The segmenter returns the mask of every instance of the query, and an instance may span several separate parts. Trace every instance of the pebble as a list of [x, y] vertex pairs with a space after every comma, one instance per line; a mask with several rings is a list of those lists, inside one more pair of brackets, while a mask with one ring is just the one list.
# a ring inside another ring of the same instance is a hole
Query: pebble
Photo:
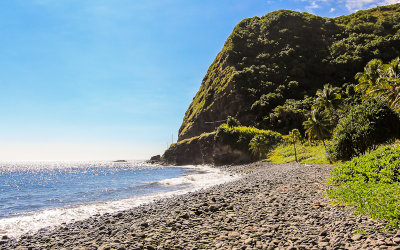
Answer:
[[354, 241], [359, 241], [362, 237], [362, 235], [361, 234], [357, 234], [352, 237], [350, 238]]
[[[0, 249], [118, 249], [255, 249], [273, 249], [277, 248], [288, 249], [375, 249], [400, 249], [400, 230], [393, 233], [387, 232], [384, 222], [372, 220], [363, 215], [354, 215], [354, 210], [344, 206], [333, 206], [326, 196], [326, 180], [333, 167], [328, 164], [286, 164], [276, 165], [260, 162], [237, 166], [224, 166], [218, 167], [233, 174], [241, 174], [242, 178], [232, 182], [191, 193], [166, 199], [114, 214], [97, 215], [86, 220], [62, 225], [54, 230], [44, 229], [32, 235], [26, 235], [17, 240], [2, 236], [0, 243]], [[356, 234], [359, 229], [366, 232], [362, 234]]]

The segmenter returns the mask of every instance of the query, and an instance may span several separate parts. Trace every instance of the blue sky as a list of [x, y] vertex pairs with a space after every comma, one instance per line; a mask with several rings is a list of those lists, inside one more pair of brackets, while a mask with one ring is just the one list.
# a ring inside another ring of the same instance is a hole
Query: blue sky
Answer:
[[234, 27], [243, 18], [263, 15], [273, 10], [286, 9], [311, 12], [322, 16], [333, 17], [374, 6], [400, 2], [396, 0], [346, 0], [339, 1], [323, 0], [310, 1], [306, 0], [276, 1], [254, 0], [134, 0], [6, 0], [0, 2], [0, 115], [0, 160], [85, 160], [108, 159], [144, 159], [163, 152], [174, 135], [175, 140], [185, 112], [198, 89], [205, 73]]

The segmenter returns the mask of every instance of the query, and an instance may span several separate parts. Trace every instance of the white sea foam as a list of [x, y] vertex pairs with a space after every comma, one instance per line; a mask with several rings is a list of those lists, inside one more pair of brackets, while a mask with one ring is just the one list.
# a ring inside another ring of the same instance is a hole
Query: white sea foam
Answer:
[[218, 169], [206, 166], [185, 166], [184, 168], [193, 170], [193, 174], [189, 174], [181, 177], [168, 179], [158, 182], [158, 184], [171, 186], [182, 185], [184, 188], [180, 190], [142, 196], [119, 200], [83, 205], [73, 207], [52, 209], [46, 210], [29, 215], [20, 216], [2, 219], [0, 221], [0, 235], [6, 235], [17, 238], [26, 233], [33, 233], [42, 228], [50, 227], [51, 228], [58, 225], [86, 219], [94, 215], [119, 212], [164, 198], [167, 198], [199, 190], [205, 188], [235, 180], [239, 177], [222, 171]]

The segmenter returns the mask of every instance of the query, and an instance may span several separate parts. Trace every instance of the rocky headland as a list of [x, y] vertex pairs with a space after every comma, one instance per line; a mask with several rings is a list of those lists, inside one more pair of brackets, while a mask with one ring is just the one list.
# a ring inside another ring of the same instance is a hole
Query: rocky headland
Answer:
[[0, 240], [0, 249], [273, 249], [277, 248], [294, 249], [400, 249], [400, 231], [388, 232], [385, 223], [371, 219], [363, 215], [355, 215], [353, 210], [344, 206], [332, 205], [325, 195], [326, 179], [333, 167], [329, 165], [292, 164], [276, 165], [258, 162], [253, 164], [234, 166], [223, 166], [222, 169], [236, 173], [240, 173], [243, 177], [238, 180], [211, 188], [164, 200], [115, 214], [108, 214], [69, 224], [60, 226], [52, 230], [44, 229], [33, 235], [26, 235], [17, 240], [5, 237]]

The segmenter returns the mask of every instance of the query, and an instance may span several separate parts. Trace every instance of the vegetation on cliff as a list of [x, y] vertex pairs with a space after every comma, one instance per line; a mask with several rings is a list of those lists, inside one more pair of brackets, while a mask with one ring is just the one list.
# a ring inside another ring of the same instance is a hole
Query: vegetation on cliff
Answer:
[[[260, 156], [264, 156], [278, 144], [282, 142], [283, 138], [280, 133], [268, 130], [261, 130], [256, 128], [240, 126], [236, 127], [230, 127], [226, 124], [222, 124], [217, 130], [216, 135], [216, 140], [224, 144], [229, 145], [234, 149], [235, 149], [251, 153], [251, 151], [260, 151], [266, 153]], [[255, 156], [260, 155], [256, 153]]]
[[[211, 132], [230, 116], [236, 117], [243, 125], [266, 129], [276, 128], [277, 124], [286, 124], [283, 128], [279, 126], [280, 132], [287, 133], [294, 128], [302, 130], [301, 123], [293, 122], [298, 115], [301, 119], [302, 114], [296, 110], [302, 109], [302, 101], [308, 96], [312, 96], [326, 83], [341, 87], [354, 82], [354, 75], [362, 70], [366, 63], [375, 57], [387, 62], [400, 54], [400, 4], [395, 5], [384, 6], [336, 18], [325, 18], [305, 13], [283, 10], [272, 12], [264, 16], [245, 19], [236, 26], [212, 64], [202, 82], [199, 90], [188, 109], [179, 132], [179, 140], [197, 136], [204, 132]], [[285, 107], [293, 104], [300, 109], [289, 110]], [[289, 120], [276, 120], [277, 116], [285, 117]]]
[[[250, 127], [240, 126], [230, 126], [226, 123], [218, 127], [217, 132], [203, 133], [202, 135], [183, 140], [171, 145], [165, 152], [162, 158], [167, 163], [180, 165], [191, 164], [216, 164], [216, 165], [245, 163], [253, 161], [263, 157], [275, 147], [284, 140], [282, 135], [277, 132], [266, 130], [262, 130]], [[259, 144], [255, 143], [255, 138], [262, 138]], [[261, 156], [259, 152], [262, 152]]]

